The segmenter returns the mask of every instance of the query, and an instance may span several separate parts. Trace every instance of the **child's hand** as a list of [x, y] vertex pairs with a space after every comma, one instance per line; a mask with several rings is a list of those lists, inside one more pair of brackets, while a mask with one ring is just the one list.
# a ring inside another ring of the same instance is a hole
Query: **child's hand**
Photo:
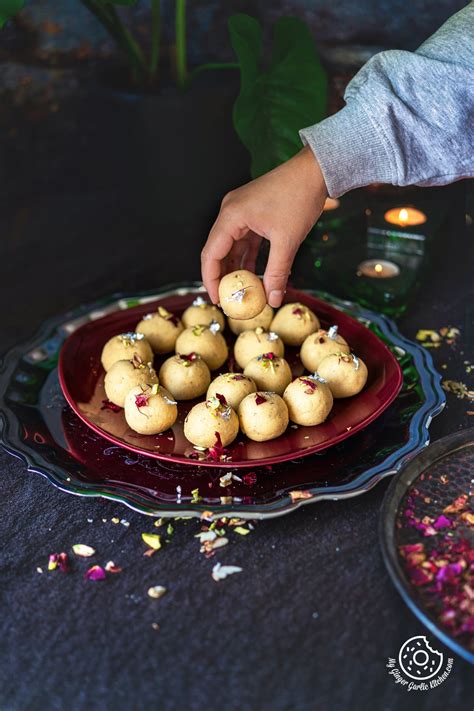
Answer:
[[221, 277], [230, 271], [242, 268], [254, 271], [256, 259], [261, 239], [265, 237], [270, 243], [270, 251], [264, 277], [264, 282], [268, 303], [274, 307], [280, 306], [296, 252], [321, 213], [327, 194], [325, 182], [318, 164], [311, 150], [306, 146], [295, 157], [263, 176], [229, 193], [224, 197], [219, 214], [202, 252], [201, 258], [203, 282], [213, 302], [218, 303], [218, 285]]

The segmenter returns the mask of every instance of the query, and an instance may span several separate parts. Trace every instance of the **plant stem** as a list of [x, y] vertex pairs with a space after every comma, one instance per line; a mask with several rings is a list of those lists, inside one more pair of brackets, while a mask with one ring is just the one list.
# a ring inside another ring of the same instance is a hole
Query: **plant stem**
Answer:
[[111, 18], [108, 13], [107, 6], [96, 0], [81, 0], [83, 5], [100, 21], [110, 35], [112, 35], [113, 39], [118, 42], [118, 40], [115, 28]]
[[203, 72], [209, 70], [232, 69], [240, 69], [240, 62], [211, 62], [199, 65], [192, 70], [188, 75], [187, 79], [186, 86], [189, 86], [195, 78], [197, 76]]
[[176, 0], [175, 30], [176, 46], [176, 66], [177, 84], [180, 89], [184, 89], [186, 84], [187, 72], [186, 41], [186, 0]]
[[105, 4], [99, 0], [81, 0], [84, 6], [88, 8], [97, 18], [116, 42], [120, 49], [127, 55], [133, 74], [134, 80], [143, 82], [146, 71], [145, 59], [143, 53], [128, 29], [124, 25], [114, 7], [108, 3]]
[[113, 23], [116, 28], [119, 39], [120, 46], [125, 50], [129, 57], [133, 69], [139, 74], [141, 79], [143, 80], [147, 72], [147, 67], [145, 57], [142, 50], [131, 33], [122, 21], [119, 16], [116, 9], [113, 5], [109, 4], [109, 10]]
[[160, 0], [151, 0], [151, 54], [149, 72], [150, 76], [150, 80], [154, 80], [157, 70], [159, 58], [160, 36], [161, 25], [160, 18]]

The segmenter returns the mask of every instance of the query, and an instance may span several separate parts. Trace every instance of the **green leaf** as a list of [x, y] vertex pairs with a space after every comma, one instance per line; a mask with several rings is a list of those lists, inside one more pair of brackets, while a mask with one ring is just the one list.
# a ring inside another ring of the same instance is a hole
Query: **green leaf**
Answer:
[[0, 0], [0, 28], [3, 28], [7, 21], [11, 19], [17, 12], [23, 8], [24, 4], [24, 0]]
[[272, 169], [298, 152], [302, 146], [298, 130], [323, 119], [325, 114], [327, 81], [325, 72], [316, 53], [314, 39], [306, 24], [296, 18], [284, 17], [277, 20], [274, 26], [272, 51], [270, 62], [266, 68], [262, 68], [262, 33], [259, 23], [253, 18], [240, 13], [229, 20], [229, 29], [232, 45], [240, 63], [241, 75], [241, 90], [234, 107], [234, 128], [251, 155], [251, 175], [256, 177]]

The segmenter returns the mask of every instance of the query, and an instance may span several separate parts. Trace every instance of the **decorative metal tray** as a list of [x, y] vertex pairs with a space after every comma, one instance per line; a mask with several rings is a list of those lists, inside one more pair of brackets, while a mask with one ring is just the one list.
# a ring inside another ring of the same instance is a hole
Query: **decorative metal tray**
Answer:
[[[215, 518], [226, 515], [248, 518], [265, 518], [285, 514], [305, 504], [328, 498], [339, 499], [364, 493], [384, 477], [393, 474], [429, 442], [428, 430], [431, 420], [444, 406], [445, 398], [430, 355], [425, 349], [401, 336], [392, 321], [349, 302], [341, 301], [325, 293], [310, 292], [364, 324], [388, 346], [399, 362], [404, 378], [403, 388], [394, 403], [373, 423], [347, 440], [318, 454], [273, 465], [244, 470], [226, 466], [214, 468], [156, 460], [112, 445], [85, 425], [72, 411], [64, 399], [59, 386], [57, 371], [58, 356], [63, 341], [77, 326], [120, 309], [125, 309], [172, 294], [184, 294], [200, 288], [199, 284], [181, 284], [166, 287], [154, 293], [129, 296], [115, 295], [46, 322], [35, 337], [26, 343], [15, 347], [5, 356], [0, 371], [0, 419], [2, 444], [7, 451], [23, 460], [30, 472], [42, 474], [64, 491], [85, 496], [100, 496], [120, 501], [138, 511], [155, 516], [201, 515], [206, 510]], [[229, 472], [233, 474], [230, 485], [222, 487], [220, 478]]]

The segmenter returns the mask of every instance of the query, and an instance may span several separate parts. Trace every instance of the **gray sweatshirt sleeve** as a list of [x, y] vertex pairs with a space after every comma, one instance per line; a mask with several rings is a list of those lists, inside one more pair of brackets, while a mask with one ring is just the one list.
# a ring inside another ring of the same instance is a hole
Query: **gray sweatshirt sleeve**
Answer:
[[352, 189], [376, 182], [398, 185], [441, 185], [474, 175], [474, 2], [453, 16], [431, 37], [413, 53], [400, 50], [389, 50], [376, 55], [363, 67], [348, 85], [345, 94], [346, 106], [336, 114], [315, 125], [299, 131], [303, 143], [309, 145], [319, 162], [330, 197], [338, 197]]

